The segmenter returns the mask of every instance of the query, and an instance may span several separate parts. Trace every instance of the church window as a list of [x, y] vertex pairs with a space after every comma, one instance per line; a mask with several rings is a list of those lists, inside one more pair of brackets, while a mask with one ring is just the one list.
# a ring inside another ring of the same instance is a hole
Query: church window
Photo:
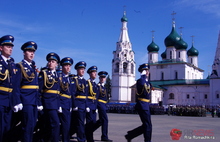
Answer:
[[135, 65], [131, 64], [131, 74], [134, 74], [134, 66]]
[[114, 70], [115, 72], [119, 72], [119, 63], [116, 63], [115, 69]]
[[123, 73], [127, 73], [127, 63], [123, 63]]
[[204, 96], [204, 99], [207, 99], [208, 97], [206, 93]]
[[117, 57], [119, 57], [119, 54], [117, 54]]
[[152, 54], [150, 54], [150, 60], [152, 60]]
[[181, 56], [180, 51], [179, 53], [179, 59]]
[[178, 73], [179, 72], [175, 71], [175, 79], [178, 79]]
[[186, 97], [188, 100], [190, 97], [190, 95], [188, 93]]
[[216, 94], [216, 98], [218, 99], [219, 98], [219, 94]]
[[172, 51], [170, 51], [170, 59], [172, 59]]
[[174, 94], [172, 93], [169, 94], [169, 99], [174, 99]]
[[164, 80], [164, 74], [165, 73], [161, 72], [161, 80]]

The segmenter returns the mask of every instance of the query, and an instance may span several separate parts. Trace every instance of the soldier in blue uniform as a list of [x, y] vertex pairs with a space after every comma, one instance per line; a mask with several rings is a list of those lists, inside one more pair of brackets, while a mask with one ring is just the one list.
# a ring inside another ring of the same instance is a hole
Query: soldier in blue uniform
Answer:
[[94, 142], [93, 133], [94, 124], [96, 123], [96, 113], [97, 105], [97, 101], [96, 97], [97, 93], [98, 90], [97, 85], [95, 82], [96, 77], [97, 73], [97, 66], [91, 66], [87, 71], [88, 75], [89, 73], [90, 78], [87, 80], [89, 88], [88, 97], [87, 103], [89, 108], [90, 108], [90, 111], [86, 113], [86, 123], [85, 127], [86, 133], [87, 142]]
[[60, 88], [61, 86], [60, 95], [60, 103], [61, 109], [58, 110], [60, 111], [59, 115], [61, 126], [62, 142], [69, 142], [70, 140], [69, 130], [70, 130], [71, 111], [72, 107], [72, 101], [71, 99], [73, 95], [73, 89], [74, 82], [70, 80], [69, 74], [71, 70], [71, 67], [73, 63], [73, 59], [69, 57], [66, 57], [62, 59], [60, 63], [62, 67], [62, 71], [60, 79]]
[[58, 109], [60, 109], [60, 81], [57, 74], [56, 69], [60, 61], [60, 59], [58, 55], [56, 53], [52, 52], [46, 56], [46, 60], [48, 61], [47, 66], [47, 70], [42, 70], [39, 74], [38, 80], [39, 84], [39, 91], [41, 95], [41, 98], [42, 102], [45, 121], [44, 125], [45, 124], [46, 125], [44, 129], [45, 134], [49, 132], [49, 135], [44, 137], [44, 141], [58, 142], [59, 140], [59, 136], [60, 124], [58, 113]]
[[14, 37], [10, 35], [6, 35], [0, 38], [0, 49], [1, 53], [0, 60], [0, 142], [5, 141], [6, 141], [10, 128], [11, 123], [12, 109], [11, 109], [15, 104], [16, 106], [16, 111], [23, 109], [21, 104], [18, 105], [16, 104], [12, 101], [12, 96], [13, 84], [15, 80], [14, 78], [16, 73], [15, 66], [13, 58], [10, 58], [11, 54], [12, 54]]
[[33, 133], [34, 129], [37, 119], [37, 109], [42, 110], [42, 107], [40, 102], [39, 101], [39, 90], [37, 73], [35, 67], [35, 62], [33, 61], [35, 54], [36, 49], [37, 51], [37, 45], [34, 41], [30, 41], [25, 43], [21, 46], [22, 51], [23, 49], [24, 58], [20, 63], [16, 64], [17, 70], [15, 86], [14, 88], [13, 95], [16, 98], [17, 104], [21, 104], [23, 105], [22, 114], [22, 118], [21, 122], [22, 128], [22, 142], [28, 142], [32, 141]]
[[142, 125], [130, 131], [128, 131], [128, 134], [124, 136], [127, 140], [129, 142], [134, 138], [142, 134], [144, 135], [144, 141], [147, 142], [151, 142], [152, 128], [151, 118], [150, 109], [150, 105], [151, 91], [152, 87], [148, 79], [149, 75], [149, 65], [145, 63], [139, 66], [138, 70], [141, 74], [141, 78], [137, 80], [136, 87], [137, 91], [136, 96], [136, 103], [135, 108], [137, 111], [139, 115], [142, 122]]
[[77, 75], [75, 76], [73, 81], [75, 82], [75, 87], [76, 89], [74, 93], [73, 106], [73, 111], [76, 111], [76, 116], [75, 116], [77, 120], [76, 119], [77, 127], [77, 136], [78, 142], [84, 142], [86, 141], [85, 132], [85, 127], [84, 123], [86, 115], [86, 111], [88, 112], [90, 111], [88, 106], [87, 105], [87, 99], [88, 89], [88, 85], [85, 79], [83, 78], [86, 66], [86, 63], [83, 61], [79, 61], [75, 66], [76, 72], [77, 70]]
[[104, 86], [106, 80], [106, 76], [109, 74], [105, 71], [101, 71], [97, 74], [99, 75], [98, 92], [97, 99], [98, 103], [97, 105], [99, 117], [99, 121], [98, 119], [97, 121], [94, 128], [96, 128], [93, 130], [95, 130], [99, 127], [101, 126], [102, 135], [101, 136], [101, 141], [113, 141], [108, 138], [108, 118], [106, 110], [107, 110], [106, 104], [108, 100], [108, 96], [106, 88]]

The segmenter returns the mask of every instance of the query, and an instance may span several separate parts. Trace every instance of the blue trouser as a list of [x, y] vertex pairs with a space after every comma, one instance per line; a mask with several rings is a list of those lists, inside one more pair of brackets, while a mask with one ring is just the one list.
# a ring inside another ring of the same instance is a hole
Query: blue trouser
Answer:
[[141, 120], [142, 121], [143, 133], [145, 141], [145, 142], [149, 142], [151, 141], [152, 131], [151, 115], [149, 110], [137, 110]]
[[22, 133], [23, 131], [22, 138], [22, 142], [31, 142], [33, 139], [33, 132], [36, 124], [37, 118], [37, 107], [32, 105], [24, 105], [22, 111], [22, 122], [21, 120], [22, 126]]
[[102, 129], [101, 127], [101, 130], [102, 132], [101, 139], [108, 139], [108, 117], [106, 111], [107, 110], [102, 109], [98, 109], [99, 116], [99, 120], [97, 121], [100, 121]]
[[49, 133], [50, 131], [49, 137], [46, 138], [46, 141], [57, 142], [59, 141], [59, 134], [60, 126], [59, 122], [60, 124], [58, 113], [59, 112], [55, 109], [46, 109], [45, 111], [44, 109], [45, 113], [46, 124], [50, 126], [49, 127], [47, 126], [49, 129]]
[[59, 113], [59, 115], [61, 126], [62, 142], [69, 142], [70, 140], [69, 129], [70, 131], [70, 125], [71, 113], [69, 109], [62, 108], [62, 113]]
[[142, 122], [142, 125], [132, 130], [128, 131], [128, 134], [126, 136], [127, 139], [131, 140], [136, 137], [142, 134], [144, 135], [145, 142], [151, 142], [152, 128], [151, 120], [150, 111], [144, 110], [137, 110], [138, 113]]
[[77, 136], [78, 142], [85, 142], [86, 141], [85, 132], [85, 124], [84, 124], [86, 113], [84, 109], [78, 109], [77, 114], [76, 118], [77, 116]]
[[91, 111], [86, 113], [86, 121], [85, 130], [87, 142], [94, 142], [93, 133], [93, 129], [96, 122], [96, 114], [95, 110], [91, 110]]
[[10, 129], [11, 123], [11, 121], [12, 111], [10, 107], [2, 106], [0, 104], [0, 142], [5, 141], [3, 140], [7, 139], [8, 134]]

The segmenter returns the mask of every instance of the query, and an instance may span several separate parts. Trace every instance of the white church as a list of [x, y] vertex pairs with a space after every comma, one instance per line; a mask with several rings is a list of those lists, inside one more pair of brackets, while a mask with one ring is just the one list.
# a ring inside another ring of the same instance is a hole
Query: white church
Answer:
[[[170, 105], [220, 105], [220, 36], [220, 31], [219, 35], [215, 58], [212, 68], [213, 69], [212, 73], [209, 78], [205, 79], [203, 78], [203, 74], [204, 70], [200, 69], [198, 65], [198, 58], [199, 52], [194, 46], [192, 41], [191, 48], [187, 49], [189, 45], [183, 40], [182, 36], [177, 33], [175, 27], [175, 21], [173, 17], [172, 28], [170, 34], [166, 37], [164, 41], [166, 49], [161, 55], [162, 60], [159, 62], [159, 47], [154, 41], [154, 37], [152, 38], [152, 42], [147, 46], [148, 54], [148, 61], [145, 62], [150, 64], [150, 80], [154, 88], [152, 92], [151, 99], [151, 104]], [[126, 16], [126, 12], [125, 11], [121, 20], [122, 26], [120, 35], [117, 43], [116, 44], [116, 49], [113, 53], [112, 68], [111, 95], [111, 102], [135, 102], [135, 95], [136, 91], [135, 86], [136, 82], [135, 77], [136, 76], [135, 69], [136, 67], [134, 51], [132, 49], [132, 45], [129, 38], [127, 24], [128, 20]]]

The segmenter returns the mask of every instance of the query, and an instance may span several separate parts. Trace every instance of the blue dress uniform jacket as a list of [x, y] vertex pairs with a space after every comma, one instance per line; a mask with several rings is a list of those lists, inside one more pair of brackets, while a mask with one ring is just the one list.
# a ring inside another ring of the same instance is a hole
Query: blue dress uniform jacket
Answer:
[[76, 87], [74, 94], [73, 104], [73, 108], [78, 107], [78, 109], [83, 109], [84, 111], [87, 106], [87, 101], [88, 89], [88, 85], [85, 79], [83, 77], [81, 80], [79, 76], [75, 76], [73, 80], [75, 83], [75, 89]]
[[17, 105], [13, 102], [12, 98], [13, 100], [12, 96], [13, 84], [15, 80], [15, 73], [16, 75], [15, 64], [14, 65], [13, 61], [9, 61], [8, 64], [5, 62], [1, 55], [0, 56], [0, 142], [3, 141], [5, 140], [3, 139], [7, 139], [7, 135], [10, 129], [11, 121], [12, 110], [11, 109], [12, 106]]
[[10, 106], [11, 107], [15, 105], [16, 105], [12, 100], [13, 81], [15, 81], [15, 79], [14, 78], [16, 74], [15, 65], [12, 61], [10, 64], [12, 65], [10, 65], [10, 69], [9, 70], [9, 65], [5, 62], [1, 55], [0, 56], [0, 105], [8, 107]]
[[137, 109], [144, 110], [149, 110], [150, 106], [149, 108], [150, 104], [151, 88], [152, 88], [151, 84], [147, 81], [146, 80], [146, 75], [141, 75], [141, 78], [137, 80], [137, 84], [136, 85], [137, 89], [136, 98], [136, 104], [135, 108]]
[[17, 69], [16, 82], [15, 84], [16, 86], [14, 90], [15, 90], [15, 95], [18, 97], [17, 104], [21, 103], [24, 105], [35, 105], [35, 106], [39, 105], [40, 101], [39, 103], [40, 96], [39, 98], [39, 89], [38, 82], [37, 73], [34, 67], [32, 67], [29, 65], [23, 60], [20, 63], [16, 64]]
[[60, 106], [60, 95], [59, 97], [60, 91], [60, 82], [57, 73], [53, 74], [52, 71], [48, 70], [44, 70], [42, 71], [41, 71], [38, 78], [39, 86], [39, 90], [42, 102], [44, 109], [54, 109], [58, 110], [58, 109]]
[[88, 107], [92, 110], [96, 110], [97, 108], [97, 100], [98, 88], [96, 83], [90, 79], [87, 81], [88, 85], [88, 90], [89, 88], [88, 93], [88, 98], [87, 103]]
[[97, 98], [98, 104], [97, 105], [98, 109], [106, 110], [107, 109], [106, 104], [108, 100], [107, 92], [106, 88], [99, 83], [98, 84], [98, 93]]
[[76, 87], [74, 85], [74, 82], [70, 80], [69, 76], [66, 76], [63, 72], [61, 77], [60, 84], [61, 84], [60, 87], [61, 85], [60, 92], [60, 105], [61, 107], [69, 110], [72, 106], [72, 101], [73, 91], [76, 90], [72, 87]]
[[36, 124], [37, 118], [37, 105], [39, 105], [39, 90], [37, 73], [34, 66], [30, 66], [26, 61], [22, 60], [23, 61], [17, 64], [16, 63], [17, 71], [17, 72], [14, 92], [13, 96], [17, 98], [17, 103], [21, 103], [23, 104], [22, 117], [21, 124], [22, 122], [22, 141], [24, 142], [28, 142], [32, 141], [34, 128]]

